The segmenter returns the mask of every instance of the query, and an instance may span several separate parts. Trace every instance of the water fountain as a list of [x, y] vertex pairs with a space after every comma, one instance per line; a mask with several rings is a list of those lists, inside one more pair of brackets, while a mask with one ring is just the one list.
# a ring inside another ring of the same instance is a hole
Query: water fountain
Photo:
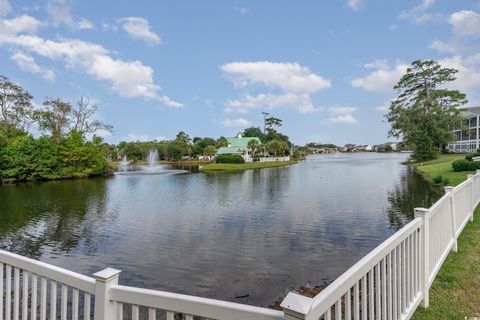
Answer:
[[129, 170], [128, 169], [130, 162], [129, 162], [127, 157], [125, 154], [122, 160], [119, 164], [119, 171], [125, 172]]
[[150, 170], [155, 170], [159, 167], [157, 163], [159, 158], [158, 153], [159, 152], [155, 149], [151, 149], [149, 152], [147, 159], [148, 163], [148, 167], [146, 167]]
[[147, 165], [140, 165], [130, 164], [130, 162], [125, 155], [119, 165], [119, 170], [116, 174], [123, 175], [147, 175], [170, 174], [174, 174], [185, 173], [189, 171], [183, 170], [179, 170], [169, 169], [167, 165], [162, 165], [158, 164], [159, 156], [157, 149], [151, 149], [148, 154], [147, 159]]

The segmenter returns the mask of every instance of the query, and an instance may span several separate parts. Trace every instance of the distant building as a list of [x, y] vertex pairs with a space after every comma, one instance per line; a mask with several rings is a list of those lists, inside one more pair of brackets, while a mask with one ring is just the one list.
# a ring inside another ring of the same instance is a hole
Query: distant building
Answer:
[[479, 141], [479, 133], [480, 125], [479, 127], [480, 106], [478, 107], [467, 108], [462, 114], [464, 118], [463, 123], [464, 128], [454, 127], [453, 129], [453, 133], [456, 137], [456, 141], [449, 143], [447, 147], [450, 152], [466, 153], [470, 152], [474, 152], [480, 148]]
[[251, 151], [248, 147], [248, 143], [253, 140], [255, 140], [259, 146], [262, 143], [258, 137], [243, 137], [240, 135], [233, 138], [227, 138], [228, 146], [226, 147], [220, 147], [217, 151], [217, 155], [226, 154], [234, 154], [242, 156], [246, 162], [252, 162], [252, 156]]

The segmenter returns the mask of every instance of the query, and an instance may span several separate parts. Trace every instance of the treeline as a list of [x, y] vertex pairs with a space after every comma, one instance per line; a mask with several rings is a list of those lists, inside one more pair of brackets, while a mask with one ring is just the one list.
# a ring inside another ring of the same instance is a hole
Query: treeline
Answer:
[[[187, 133], [180, 131], [173, 140], [152, 141], [144, 142], [139, 141], [129, 142], [124, 141], [115, 146], [110, 146], [110, 157], [119, 159], [126, 155], [129, 160], [136, 161], [146, 160], [150, 150], [154, 149], [158, 151], [159, 156], [161, 160], [176, 161], [183, 158], [196, 159], [201, 156], [206, 156], [210, 157], [215, 156], [218, 148], [228, 146], [227, 139], [222, 136], [217, 139], [209, 137], [195, 137], [192, 139]], [[272, 155], [277, 156], [289, 154], [292, 145], [289, 140], [289, 137], [277, 131], [275, 128], [282, 125], [282, 120], [274, 117], [265, 118], [265, 127], [263, 131], [258, 127], [253, 127], [247, 128], [240, 134], [245, 137], [258, 137], [261, 142], [259, 145], [256, 141], [250, 141], [248, 146], [252, 151], [254, 155]]]
[[[86, 97], [82, 97], [75, 105], [60, 99], [46, 98], [41, 107], [34, 107], [32, 95], [27, 91], [4, 76], [0, 76], [0, 179], [1, 183], [10, 182], [62, 179], [109, 174], [113, 170], [106, 159], [110, 148], [100, 137], [93, 135], [99, 130], [111, 131], [112, 127], [93, 118], [99, 108]], [[33, 127], [38, 129], [41, 134], [38, 138], [28, 132]]]

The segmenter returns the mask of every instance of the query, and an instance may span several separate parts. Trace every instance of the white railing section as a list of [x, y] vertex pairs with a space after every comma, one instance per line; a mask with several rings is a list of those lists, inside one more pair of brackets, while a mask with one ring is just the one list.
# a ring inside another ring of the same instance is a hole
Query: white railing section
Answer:
[[321, 319], [325, 320], [336, 319], [409, 319], [420, 303], [424, 308], [429, 306], [429, 289], [450, 250], [456, 251], [458, 237], [469, 220], [473, 220], [474, 209], [480, 202], [480, 172], [478, 169], [475, 175], [469, 175], [466, 181], [455, 187], [445, 187], [445, 195], [428, 209], [422, 208], [415, 208], [415, 219], [389, 238], [337, 279], [314, 298], [308, 298], [290, 292], [282, 303], [286, 314], [290, 314], [297, 319]]
[[217, 319], [239, 319], [254, 320], [295, 319], [347, 320], [356, 319], [409, 319], [419, 305], [429, 307], [429, 289], [449, 252], [457, 250], [457, 238], [473, 215], [474, 210], [480, 202], [480, 169], [473, 175], [469, 175], [466, 181], [455, 187], [445, 187], [445, 195], [428, 209], [415, 208], [415, 219], [378, 246], [316, 296], [310, 298], [290, 292], [282, 303], [283, 311], [269, 309], [229, 302], [192, 296], [118, 285], [119, 270], [108, 268], [95, 274], [92, 278], [41, 262], [0, 250], [0, 320], [33, 320], [62, 319], [83, 320], [164, 319], [170, 320]]

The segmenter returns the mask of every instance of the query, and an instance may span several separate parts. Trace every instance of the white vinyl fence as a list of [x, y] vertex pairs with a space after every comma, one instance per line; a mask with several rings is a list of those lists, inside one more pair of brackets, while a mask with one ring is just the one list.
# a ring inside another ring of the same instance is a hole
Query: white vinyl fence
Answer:
[[415, 219], [378, 246], [316, 296], [310, 298], [290, 292], [282, 303], [283, 311], [279, 311], [217, 300], [119, 285], [117, 280], [121, 271], [109, 268], [96, 273], [92, 278], [41, 262], [0, 250], [0, 320], [93, 319], [97, 320], [146, 319], [188, 320], [199, 319], [240, 319], [253, 320], [298, 319], [346, 320], [355, 319], [409, 319], [419, 305], [429, 307], [429, 288], [450, 250], [457, 251], [457, 239], [468, 221], [473, 219], [473, 211], [480, 201], [480, 170], [457, 187], [446, 187], [444, 196], [428, 209], [420, 208], [415, 209]]

